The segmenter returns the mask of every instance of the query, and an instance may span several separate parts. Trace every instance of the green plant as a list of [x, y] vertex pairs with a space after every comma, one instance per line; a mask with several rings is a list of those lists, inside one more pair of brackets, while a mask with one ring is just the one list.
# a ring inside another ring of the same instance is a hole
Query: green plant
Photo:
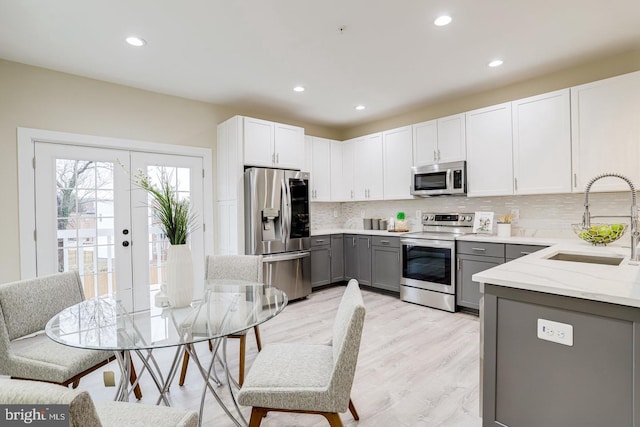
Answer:
[[189, 199], [177, 199], [175, 188], [171, 184], [171, 176], [165, 169], [161, 169], [158, 177], [159, 185], [152, 184], [150, 177], [139, 170], [135, 177], [135, 183], [147, 192], [151, 199], [149, 206], [160, 223], [163, 231], [171, 245], [175, 245], [186, 244], [187, 239], [189, 232], [195, 228], [196, 222], [196, 215], [191, 211]]
[[397, 219], [400, 220], [404, 220], [405, 218], [405, 213], [403, 212], [398, 212], [397, 215]]

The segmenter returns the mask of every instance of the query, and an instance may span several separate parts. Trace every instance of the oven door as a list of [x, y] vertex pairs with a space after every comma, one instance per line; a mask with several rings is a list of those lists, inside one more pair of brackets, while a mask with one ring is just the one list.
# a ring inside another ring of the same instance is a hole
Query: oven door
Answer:
[[401, 285], [451, 294], [455, 294], [455, 271], [454, 267], [455, 259], [455, 242], [443, 240], [413, 239], [402, 239], [402, 270]]

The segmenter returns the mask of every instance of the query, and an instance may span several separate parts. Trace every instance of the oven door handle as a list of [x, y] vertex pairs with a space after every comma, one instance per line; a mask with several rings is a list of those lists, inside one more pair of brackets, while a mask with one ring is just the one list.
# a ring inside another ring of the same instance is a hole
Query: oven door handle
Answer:
[[456, 242], [450, 241], [437, 240], [419, 239], [401, 239], [402, 245], [409, 246], [429, 247], [438, 248], [453, 249]]

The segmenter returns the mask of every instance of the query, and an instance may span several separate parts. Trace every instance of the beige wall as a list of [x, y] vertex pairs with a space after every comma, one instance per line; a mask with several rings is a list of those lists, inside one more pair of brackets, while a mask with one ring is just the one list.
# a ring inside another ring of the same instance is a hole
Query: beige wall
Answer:
[[527, 97], [623, 74], [640, 70], [640, 49], [605, 58], [601, 58], [557, 72], [510, 85], [497, 89], [434, 103], [407, 113], [401, 114], [343, 130], [341, 141], [359, 136], [404, 126], [500, 103]]
[[[0, 283], [20, 279], [18, 215], [17, 156], [16, 128], [24, 127], [66, 132], [208, 148], [213, 150], [213, 166], [215, 164], [216, 125], [237, 113], [250, 116], [251, 112], [240, 112], [214, 105], [150, 92], [7, 61], [0, 60], [0, 166], [1, 198], [3, 207], [0, 211], [0, 223], [2, 227], [0, 246]], [[336, 131], [289, 121], [282, 117], [256, 116], [261, 118], [299, 125], [320, 136], [336, 138]]]

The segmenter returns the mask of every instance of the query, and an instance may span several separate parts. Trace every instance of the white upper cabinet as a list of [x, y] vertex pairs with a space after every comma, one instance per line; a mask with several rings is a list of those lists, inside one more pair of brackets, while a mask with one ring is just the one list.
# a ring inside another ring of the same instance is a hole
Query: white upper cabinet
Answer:
[[359, 138], [355, 143], [354, 162], [355, 175], [354, 173], [354, 191], [356, 200], [379, 200], [383, 199], [383, 152], [382, 133], [376, 133]]
[[511, 103], [505, 103], [472, 111], [466, 113], [467, 163], [467, 176], [468, 196], [486, 196], [513, 195], [512, 133]]
[[330, 174], [331, 170], [331, 160], [330, 149], [332, 140], [316, 137], [312, 137], [312, 162], [310, 196], [312, 201], [331, 201], [331, 178]]
[[[631, 179], [636, 185], [640, 185], [640, 72], [627, 74], [571, 88], [571, 113], [573, 180], [573, 192], [583, 192], [589, 180], [604, 172], [613, 172], [625, 175]], [[591, 189], [595, 191], [611, 191], [630, 190], [624, 181], [614, 178], [605, 178], [596, 182]]]
[[348, 200], [343, 177], [343, 151], [344, 143], [337, 141], [331, 141], [330, 146], [330, 183], [331, 189], [330, 193], [331, 197], [331, 201], [343, 201]]
[[410, 199], [414, 197], [410, 194], [411, 171], [411, 167], [413, 163], [412, 148], [413, 142], [411, 125], [404, 127], [383, 132], [383, 177], [384, 199]]
[[304, 128], [292, 126], [248, 117], [244, 117], [244, 164], [250, 166], [274, 167], [292, 169], [304, 169], [305, 154], [304, 137]]
[[413, 125], [413, 142], [414, 166], [466, 160], [465, 113], [450, 116]]
[[312, 151], [312, 147], [313, 137], [311, 136], [305, 135], [305, 158], [304, 165], [302, 169], [303, 172], [309, 172], [309, 174], [312, 170], [312, 160], [313, 156]]
[[438, 163], [461, 161], [466, 160], [465, 114], [463, 113], [437, 119], [438, 142], [437, 153]]
[[352, 201], [356, 200], [355, 187], [355, 176], [356, 148], [356, 143], [362, 138], [357, 138], [349, 140], [343, 142], [342, 151], [342, 187], [343, 185], [342, 198], [345, 201]]
[[571, 193], [571, 143], [570, 120], [570, 98], [569, 89], [565, 89], [512, 102], [513, 128], [514, 193], [519, 195], [530, 194]]
[[417, 166], [437, 163], [437, 119], [412, 125], [413, 131], [413, 151], [414, 165]]
[[274, 166], [278, 168], [296, 169], [299, 170], [303, 168], [305, 155], [304, 148], [304, 128], [282, 124], [275, 123], [275, 136], [274, 140], [275, 144], [274, 150], [275, 158]]

